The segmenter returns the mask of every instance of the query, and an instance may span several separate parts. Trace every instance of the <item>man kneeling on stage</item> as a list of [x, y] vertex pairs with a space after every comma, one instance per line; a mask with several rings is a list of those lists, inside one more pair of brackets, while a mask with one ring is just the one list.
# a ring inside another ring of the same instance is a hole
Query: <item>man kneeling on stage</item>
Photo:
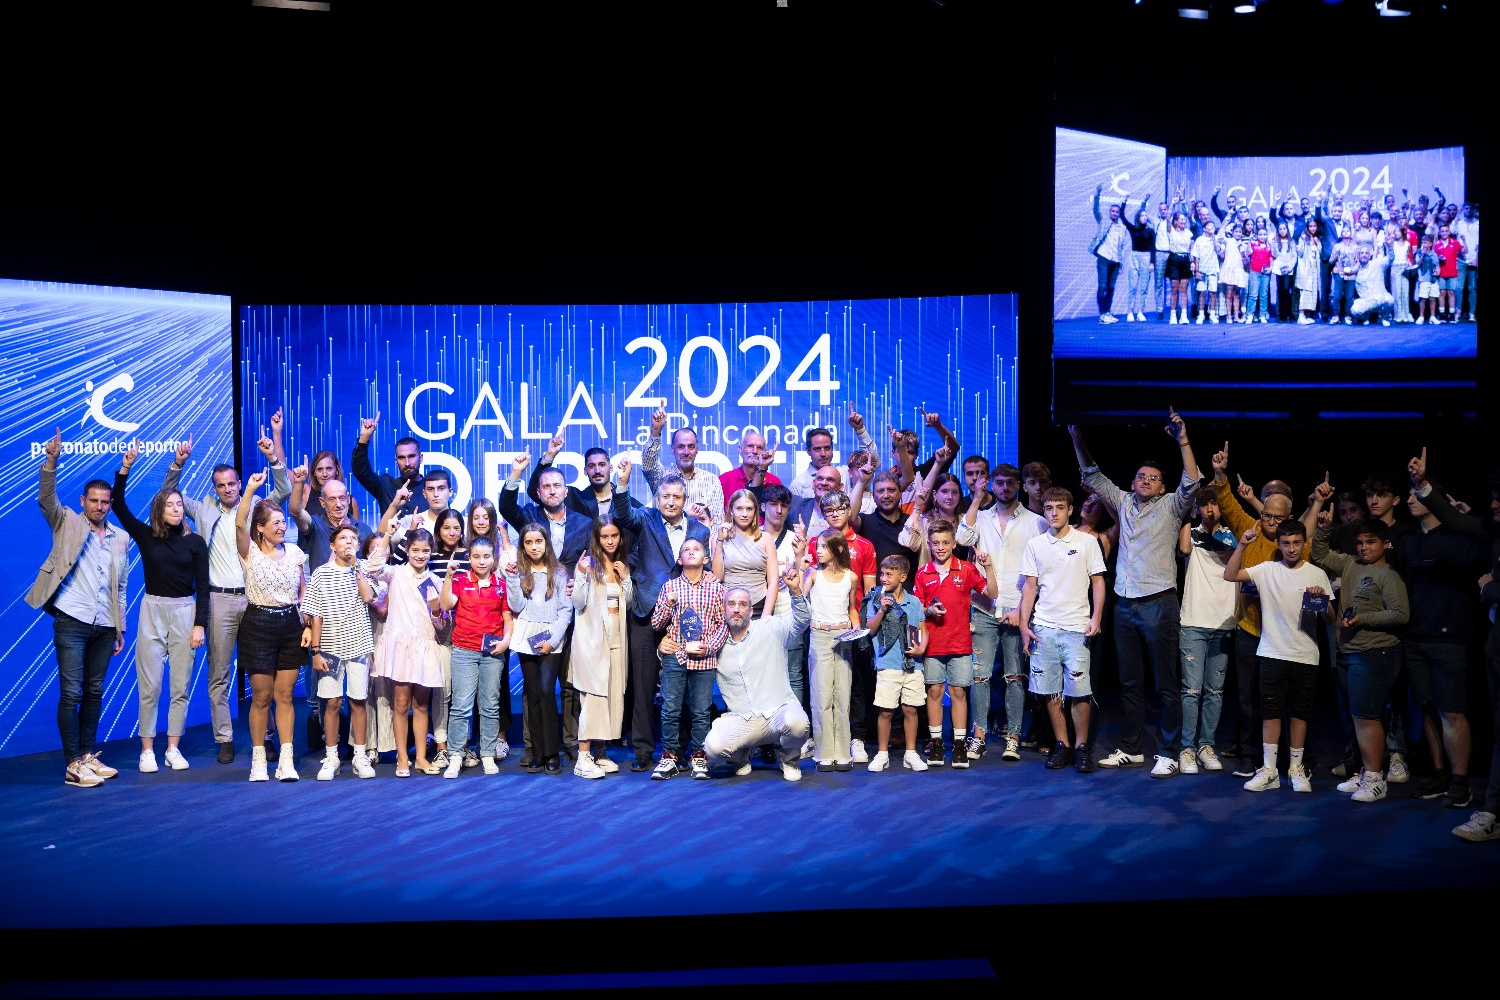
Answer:
[[729, 588], [724, 597], [729, 638], [718, 654], [718, 683], [727, 711], [715, 720], [704, 744], [709, 759], [727, 762], [736, 768], [736, 774], [745, 775], [751, 770], [750, 755], [757, 746], [775, 740], [784, 778], [791, 781], [801, 780], [800, 750], [810, 731], [810, 721], [792, 691], [788, 679], [787, 650], [808, 628], [810, 618], [801, 568], [794, 566], [782, 580], [791, 596], [791, 613], [752, 619], [751, 595], [743, 588]]

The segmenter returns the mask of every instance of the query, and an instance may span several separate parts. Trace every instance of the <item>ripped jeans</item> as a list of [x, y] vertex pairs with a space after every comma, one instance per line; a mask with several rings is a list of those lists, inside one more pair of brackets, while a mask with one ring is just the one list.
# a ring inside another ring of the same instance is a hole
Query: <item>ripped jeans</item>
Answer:
[[1213, 745], [1222, 707], [1224, 686], [1235, 630], [1182, 626], [1179, 641], [1181, 667], [1182, 745], [1184, 749]]

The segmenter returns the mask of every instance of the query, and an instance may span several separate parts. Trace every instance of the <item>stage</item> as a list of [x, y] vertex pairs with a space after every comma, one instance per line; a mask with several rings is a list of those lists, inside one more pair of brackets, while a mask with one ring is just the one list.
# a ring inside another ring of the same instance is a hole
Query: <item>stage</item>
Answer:
[[815, 773], [809, 760], [798, 784], [759, 764], [749, 777], [659, 782], [627, 770], [628, 750], [611, 748], [622, 772], [599, 781], [522, 773], [518, 746], [495, 777], [470, 768], [455, 780], [423, 775], [397, 780], [386, 762], [375, 780], [354, 779], [347, 765], [334, 782], [314, 781], [318, 760], [304, 752], [297, 784], [249, 784], [244, 730], [235, 764], [218, 765], [207, 727], [191, 727], [183, 743], [192, 769], [140, 774], [133, 740], [101, 748], [120, 776], [93, 790], [65, 787], [59, 752], [0, 760], [8, 814], [0, 830], [7, 929], [409, 921], [513, 921], [890, 908], [901, 909], [1470, 889], [1500, 886], [1500, 870], [1489, 847], [1460, 841], [1448, 832], [1469, 814], [1408, 798], [1402, 785], [1385, 802], [1360, 806], [1337, 792], [1326, 768], [1338, 755], [1320, 744], [1314, 794], [1245, 792], [1229, 772], [1152, 780], [1144, 769], [1086, 775], [1047, 771], [1032, 750], [1018, 763], [1001, 762], [997, 750], [966, 771]]
[[1426, 357], [1460, 358], [1476, 356], [1477, 324], [1467, 323], [1433, 325], [1409, 323], [1337, 325], [1355, 339], [1329, 335], [1331, 324], [1264, 323], [1230, 324], [1222, 316], [1219, 323], [1197, 323], [1194, 311], [1187, 326], [1157, 321], [1154, 311], [1146, 321], [1126, 322], [1123, 312], [1115, 312], [1116, 324], [1102, 324], [1096, 316], [1054, 321], [1054, 356], [1075, 358], [1191, 358], [1224, 359], [1254, 358], [1391, 359]]

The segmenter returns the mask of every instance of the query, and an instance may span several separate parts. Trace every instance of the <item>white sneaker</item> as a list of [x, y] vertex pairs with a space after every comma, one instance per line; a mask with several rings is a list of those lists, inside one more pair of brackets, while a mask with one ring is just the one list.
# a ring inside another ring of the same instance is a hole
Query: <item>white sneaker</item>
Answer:
[[[463, 768], [463, 757], [461, 753], [453, 753], [448, 755], [446, 765], [442, 776], [446, 779], [456, 779], [460, 774]], [[580, 760], [584, 759], [580, 756]]]
[[1309, 772], [1301, 765], [1290, 765], [1288, 772], [1288, 776], [1293, 788], [1295, 792], [1311, 793], [1312, 789]]
[[1429, 320], [1429, 325], [1442, 325], [1443, 321], [1435, 316]]
[[1297, 320], [1297, 325], [1311, 325], [1315, 324], [1316, 320], [1303, 314]]
[[1387, 781], [1391, 784], [1403, 784], [1409, 781], [1410, 774], [1403, 757], [1400, 753], [1392, 753], [1387, 774]]
[[737, 767], [734, 772], [736, 776], [748, 776], [752, 771], [752, 763], [747, 759], [745, 762]]
[[1336, 791], [1346, 794], [1352, 794], [1360, 788], [1366, 773], [1362, 768], [1357, 772], [1336, 785]]
[[922, 755], [918, 751], [912, 750], [907, 750], [903, 756], [903, 767], [909, 769], [916, 771], [924, 771], [929, 769], [929, 765]]
[[277, 780], [283, 782], [293, 782], [298, 781], [300, 777], [293, 761], [293, 751], [291, 745], [284, 745], [279, 755], [278, 764], [275, 774]]
[[186, 758], [182, 755], [178, 747], [169, 745], [164, 755], [164, 761], [172, 770], [184, 770], [188, 769], [190, 765]]
[[1204, 312], [1200, 311], [1197, 316], [1195, 325], [1202, 325], [1205, 321], [1205, 317]]
[[1116, 323], [1120, 321], [1111, 314], [1107, 313], [1100, 316], [1100, 323], [1107, 325]]
[[889, 766], [889, 753], [886, 751], [879, 751], [868, 762], [867, 769], [872, 772], [878, 772], [886, 770]]
[[854, 738], [851, 742], [851, 762], [856, 763], [864, 763], [868, 761], [868, 757], [864, 741]]
[[1453, 829], [1454, 835], [1472, 842], [1481, 842], [1500, 839], [1500, 827], [1497, 823], [1496, 814], [1484, 811], [1475, 811], [1468, 821]]
[[1260, 323], [1264, 324], [1270, 323], [1268, 317], [1263, 314], [1260, 318]]
[[103, 784], [104, 779], [87, 766], [82, 758], [70, 763], [65, 770], [65, 783], [71, 787], [92, 787]]
[[1110, 769], [1140, 766], [1144, 764], [1144, 754], [1129, 754], [1122, 750], [1118, 749], [1097, 761], [1097, 766]]
[[597, 756], [594, 758], [597, 766], [606, 774], [618, 773], [619, 769], [618, 765], [606, 756]]
[[263, 745], [252, 749], [252, 757], [249, 781], [254, 782], [261, 782], [268, 781], [267, 764]]
[[315, 780], [328, 781], [333, 779], [338, 773], [340, 769], [340, 762], [336, 751], [325, 755]]
[[494, 760], [497, 762], [505, 760], [508, 757], [509, 749], [508, 743], [502, 740], [497, 744]]
[[1168, 319], [1169, 325], [1176, 325], [1178, 322], [1177, 312], [1171, 312]]
[[1189, 314], [1187, 309], [1182, 309], [1180, 312], [1180, 324], [1185, 325], [1189, 323]]
[[376, 777], [376, 773], [373, 767], [372, 767], [366, 754], [361, 752], [356, 752], [353, 757], [352, 762], [353, 773], [359, 778], [372, 778]]
[[140, 772], [147, 773], [154, 773], [158, 771], [158, 766], [154, 751], [142, 751], [139, 758], [138, 767]]
[[499, 773], [499, 768], [495, 757], [489, 756], [481, 757], [481, 764], [483, 769], [483, 773], [487, 775], [494, 775]]
[[1391, 325], [1391, 321], [1387, 319], [1382, 319], [1381, 322], [1383, 327], [1388, 327]]
[[1198, 748], [1197, 753], [1197, 762], [1203, 770], [1211, 772], [1223, 771], [1223, 765], [1212, 745], [1205, 745]]
[[118, 770], [104, 763], [96, 754], [92, 752], [84, 755], [80, 760], [82, 767], [89, 770], [98, 777], [102, 779], [114, 778], [119, 774]]
[[1155, 763], [1149, 775], [1154, 778], [1168, 778], [1178, 773], [1179, 769], [1178, 760], [1169, 756], [1155, 755]]
[[1005, 738], [1004, 748], [1001, 755], [1003, 760], [1017, 761], [1020, 760], [1019, 746], [1019, 737], [1015, 734], [1008, 734]]
[[1217, 313], [1210, 313], [1209, 318], [1211, 324], [1217, 325], [1219, 321]]
[[1190, 774], [1195, 775], [1199, 773], [1198, 763], [1195, 751], [1191, 749], [1185, 748], [1179, 753], [1178, 766], [1179, 771], [1183, 774]]
[[1387, 794], [1387, 783], [1379, 772], [1362, 771], [1357, 790], [1353, 792], [1352, 796], [1353, 801], [1362, 802], [1374, 802], [1385, 798]]
[[586, 779], [601, 779], [605, 777], [605, 773], [589, 754], [580, 754], [573, 769], [573, 776]]
[[805, 741], [800, 753], [800, 759], [808, 759], [813, 757], [816, 748], [813, 740], [809, 738]]
[[1423, 325], [1426, 321], [1426, 317], [1420, 316], [1415, 319], [1415, 325]]
[[1249, 791], [1256, 792], [1281, 788], [1279, 771], [1275, 768], [1268, 768], [1263, 766], [1257, 769], [1252, 777], [1244, 783], [1244, 788]]
[[782, 763], [781, 768], [784, 779], [790, 781], [800, 781], [802, 777], [802, 772], [800, 768], [797, 764], [789, 763]]
[[1345, 325], [1354, 325], [1353, 316], [1345, 316], [1344, 321]]

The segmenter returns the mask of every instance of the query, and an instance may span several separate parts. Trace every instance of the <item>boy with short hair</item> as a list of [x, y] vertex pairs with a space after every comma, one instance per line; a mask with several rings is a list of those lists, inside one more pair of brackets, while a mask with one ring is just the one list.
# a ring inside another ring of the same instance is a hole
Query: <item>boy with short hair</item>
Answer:
[[[928, 641], [921, 602], [904, 588], [911, 570], [910, 561], [902, 555], [889, 555], [880, 563], [880, 584], [869, 592], [864, 603], [864, 625], [871, 633], [876, 677], [874, 703], [880, 711], [877, 727], [879, 752], [868, 762], [868, 770], [878, 772], [889, 767], [888, 747], [893, 716], [898, 707], [902, 709], [905, 742], [904, 767], [918, 771], [926, 770], [928, 766], [916, 749], [918, 708], [926, 702], [923, 674], [916, 669]], [[913, 642], [911, 628], [917, 631]], [[955, 743], [955, 755], [960, 751]]]
[[[1031, 692], [1046, 700], [1056, 743], [1044, 766], [1048, 769], [1061, 769], [1072, 763], [1078, 774], [1095, 771], [1090, 741], [1090, 653], [1085, 640], [1099, 633], [1105, 598], [1105, 561], [1097, 538], [1070, 527], [1074, 498], [1069, 490], [1055, 486], [1044, 493], [1043, 506], [1049, 529], [1028, 541], [1021, 558], [1022, 593], [1019, 615], [1023, 640], [1031, 653]], [[1063, 699], [1070, 699], [1077, 746], [1069, 749]]]
[[1283, 711], [1291, 714], [1289, 777], [1295, 792], [1311, 792], [1310, 775], [1303, 764], [1308, 724], [1312, 712], [1319, 656], [1315, 635], [1317, 617], [1331, 623], [1335, 616], [1328, 596], [1332, 585], [1327, 573], [1307, 561], [1307, 530], [1300, 521], [1286, 520], [1277, 529], [1277, 545], [1281, 559], [1243, 568], [1244, 549], [1260, 535], [1257, 525], [1246, 530], [1224, 570], [1224, 579], [1235, 583], [1252, 582], [1257, 589], [1261, 614], [1261, 633], [1257, 651], [1260, 670], [1263, 764], [1244, 785], [1247, 791], [1257, 792], [1281, 787], [1277, 759]]
[[[933, 558], [917, 572], [914, 591], [923, 606], [928, 635], [924, 664], [930, 737], [926, 749], [927, 764], [941, 767], [945, 758], [942, 737], [942, 700], [945, 686], [950, 696], [954, 747], [952, 766], [957, 769], [967, 769], [967, 691], [973, 674], [970, 594], [983, 591], [992, 601], [998, 595], [998, 575], [988, 580], [976, 565], [954, 557], [955, 527], [951, 522], [937, 518], [927, 529], [928, 546]], [[980, 565], [989, 566], [989, 554], [980, 551], [975, 558]]]
[[[651, 628], [668, 631], [661, 643], [662, 736], [663, 754], [652, 774], [653, 780], [666, 780], [680, 773], [682, 703], [686, 695], [691, 716], [688, 750], [694, 779], [709, 779], [708, 762], [703, 747], [709, 728], [718, 651], [729, 638], [724, 606], [724, 588], [706, 566], [707, 549], [697, 537], [688, 537], [681, 543], [678, 560], [683, 572], [662, 585], [651, 618]], [[686, 640], [681, 630], [689, 610], [694, 612], [702, 631], [696, 639]]]
[[367, 723], [366, 704], [374, 639], [367, 606], [375, 601], [374, 586], [358, 564], [359, 534], [355, 525], [347, 524], [335, 528], [329, 542], [331, 558], [313, 573], [299, 610], [310, 629], [311, 666], [316, 680], [315, 694], [323, 702], [323, 729], [327, 746], [317, 780], [332, 780], [340, 769], [338, 750], [340, 702], [346, 691], [350, 701], [350, 734], [353, 745], [352, 769], [359, 778], [370, 778], [376, 775], [366, 756]]
[[1179, 551], [1186, 559], [1179, 641], [1182, 678], [1183, 741], [1178, 768], [1183, 775], [1224, 769], [1214, 746], [1223, 700], [1223, 691], [1231, 652], [1235, 644], [1237, 588], [1223, 578], [1223, 571], [1236, 544], [1235, 533], [1223, 524], [1216, 487], [1209, 485], [1200, 488], [1196, 498], [1199, 526], [1183, 525], [1179, 537]]

